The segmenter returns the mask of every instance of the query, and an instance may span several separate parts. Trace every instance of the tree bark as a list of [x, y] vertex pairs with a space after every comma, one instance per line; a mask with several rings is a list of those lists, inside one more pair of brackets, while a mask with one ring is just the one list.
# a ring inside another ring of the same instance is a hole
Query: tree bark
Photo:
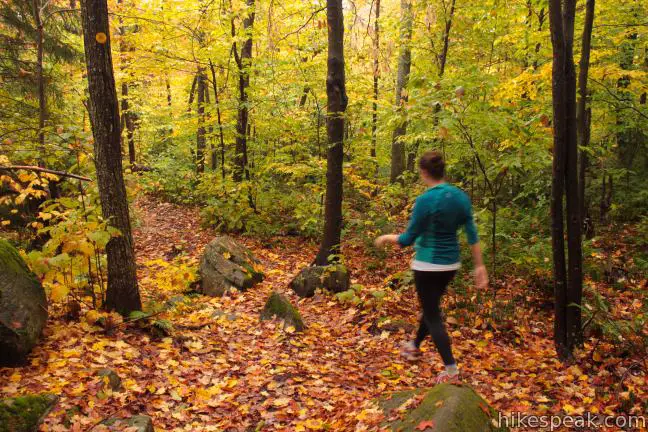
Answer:
[[45, 153], [45, 134], [44, 129], [47, 116], [47, 106], [43, 68], [44, 58], [44, 29], [41, 16], [41, 8], [39, 0], [33, 0], [32, 4], [36, 30], [36, 46], [37, 50], [36, 73], [36, 77], [38, 89], [39, 109], [39, 124], [38, 128], [39, 156], [39, 166], [44, 166], [42, 158]]
[[134, 138], [134, 121], [130, 111], [129, 100], [129, 88], [128, 83], [124, 82], [121, 87], [122, 98], [121, 101], [121, 106], [123, 122], [123, 127], [126, 131], [128, 150], [129, 163], [132, 165], [136, 163], [136, 152]]
[[243, 180], [243, 176], [249, 177], [248, 171], [247, 138], [247, 134], [249, 117], [248, 98], [248, 90], [250, 83], [250, 71], [252, 60], [252, 51], [253, 45], [252, 32], [255, 16], [255, 0], [245, 0], [248, 8], [247, 15], [243, 20], [243, 31], [247, 37], [241, 49], [240, 55], [237, 51], [236, 44], [234, 42], [234, 55], [238, 67], [239, 83], [238, 85], [239, 95], [236, 134], [235, 159], [233, 177], [234, 181], [239, 182]]
[[196, 169], [197, 173], [203, 173], [205, 166], [206, 133], [205, 126], [205, 96], [206, 86], [204, 72], [200, 67], [197, 73], [197, 100], [198, 126], [196, 136]]
[[[573, 349], [580, 338], [581, 327], [580, 320], [580, 309], [571, 304], [580, 305], [582, 293], [582, 264], [580, 207], [578, 197], [576, 110], [576, 78], [573, 57], [573, 43], [576, 0], [549, 0], [549, 16], [554, 57], [552, 77], [552, 85], [554, 124], [554, 147], [552, 193], [551, 205], [552, 211], [552, 241], [554, 272], [555, 310], [554, 339], [558, 356], [563, 359], [570, 357]], [[564, 194], [567, 200], [568, 267], [565, 259], [564, 238], [564, 222], [563, 199]]]
[[373, 83], [373, 93], [372, 116], [372, 130], [370, 155], [374, 158], [376, 157], [377, 137], [377, 118], [379, 90], [380, 66], [379, 58], [380, 54], [380, 27], [379, 23], [380, 13], [380, 0], [375, 0], [375, 11], [374, 34], [374, 46]]
[[445, 22], [445, 25], [443, 37], [443, 44], [442, 51], [439, 56], [438, 68], [439, 76], [440, 78], [444, 75], [447, 59], [449, 48], [449, 44], [450, 34], [452, 26], [455, 10], [456, 0], [452, 0], [450, 8], [449, 15]]
[[192, 106], [194, 101], [196, 88], [197, 84], [197, 75], [193, 77], [192, 83], [190, 89], [189, 95], [187, 112], [191, 113]]
[[327, 115], [327, 127], [328, 139], [325, 210], [325, 224], [321, 246], [314, 263], [318, 265], [328, 265], [330, 255], [339, 253], [339, 247], [341, 239], [342, 219], [343, 184], [343, 145], [345, 126], [345, 113], [348, 102], [345, 86], [344, 45], [344, 24], [342, 0], [327, 0], [328, 44], [327, 80], [326, 84], [328, 104]]
[[398, 71], [395, 96], [395, 102], [396, 110], [400, 117], [398, 123], [393, 132], [392, 138], [391, 159], [392, 157], [390, 179], [391, 183], [397, 182], [405, 169], [405, 146], [401, 138], [406, 134], [407, 126], [407, 116], [405, 110], [405, 106], [408, 98], [406, 89], [409, 79], [411, 64], [411, 50], [412, 26], [413, 22], [412, 11], [410, 0], [401, 0], [401, 21], [400, 38], [402, 43], [399, 54]]
[[[129, 91], [129, 85], [126, 79], [121, 86], [121, 108], [123, 124], [121, 128], [126, 130], [129, 162], [131, 165], [135, 164], [136, 158], [136, 154], [134, 138], [134, 134], [135, 122], [132, 114], [130, 110]], [[126, 58], [125, 54], [129, 49], [123, 38], [126, 33], [126, 28], [124, 27], [122, 18], [120, 16], [119, 21], [119, 33], [122, 38], [120, 42], [119, 49], [121, 57], [121, 68], [124, 73], [126, 70]], [[121, 4], [123, 0], [118, 0], [116, 4]]]
[[578, 141], [576, 111], [577, 113], [577, 86], [576, 71], [573, 53], [574, 28], [576, 9], [576, 0], [565, 0], [563, 10], [563, 19], [566, 37], [565, 50], [566, 54], [565, 75], [567, 86], [566, 103], [567, 119], [567, 158], [565, 167], [567, 224], [568, 274], [567, 306], [567, 340], [570, 353], [576, 347], [582, 343], [582, 322], [581, 313], [583, 273], [582, 266], [582, 218], [580, 214], [578, 158]]
[[84, 46], [87, 71], [89, 98], [88, 104], [94, 139], [94, 156], [103, 218], [120, 231], [120, 235], [111, 239], [106, 246], [108, 266], [107, 273], [108, 283], [104, 308], [110, 310], [116, 310], [123, 315], [135, 310], [141, 310], [141, 301], [137, 283], [135, 259], [126, 191], [123, 177], [120, 138], [120, 122], [118, 101], [114, 78], [109, 27], [107, 0], [83, 0], [82, 5], [82, 18], [84, 38]]
[[212, 78], [212, 83], [215, 96], [216, 111], [217, 115], [217, 119], [219, 130], [220, 149], [221, 163], [221, 174], [223, 181], [225, 178], [225, 148], [223, 127], [222, 123], [220, 107], [219, 95], [217, 81], [217, 77], [213, 63], [212, 63], [210, 59], [210, 66]]
[[581, 57], [579, 65], [579, 78], [578, 82], [579, 88], [578, 92], [579, 96], [577, 108], [577, 119], [578, 143], [580, 150], [579, 195], [581, 220], [581, 225], [586, 228], [587, 238], [591, 232], [591, 218], [588, 217], [588, 212], [585, 193], [586, 185], [586, 173], [588, 162], [588, 157], [587, 152], [583, 150], [589, 145], [591, 129], [591, 110], [588, 110], [588, 76], [590, 63], [591, 41], [593, 27], [595, 8], [595, 0], [587, 0], [586, 7], [586, 12], [582, 37]]

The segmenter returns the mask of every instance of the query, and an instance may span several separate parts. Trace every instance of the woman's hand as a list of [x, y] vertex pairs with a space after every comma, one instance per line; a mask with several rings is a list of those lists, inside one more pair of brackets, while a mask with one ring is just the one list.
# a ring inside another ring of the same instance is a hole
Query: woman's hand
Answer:
[[375, 245], [378, 247], [383, 247], [385, 244], [390, 243], [396, 244], [398, 241], [398, 235], [393, 234], [389, 234], [387, 235], [383, 235], [379, 237], [375, 240]]
[[488, 286], [488, 276], [487, 271], [484, 265], [480, 265], [476, 267], [474, 272], [475, 280], [476, 287], [479, 289], [486, 289]]

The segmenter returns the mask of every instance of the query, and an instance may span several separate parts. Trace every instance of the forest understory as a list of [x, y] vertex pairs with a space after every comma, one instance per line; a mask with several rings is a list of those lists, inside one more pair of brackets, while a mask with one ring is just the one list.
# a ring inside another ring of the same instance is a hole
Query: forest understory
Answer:
[[[167, 305], [153, 317], [129, 323], [115, 321], [103, 327], [94, 324], [97, 312], [82, 307], [79, 319], [69, 319], [63, 303], [52, 309], [41, 343], [33, 350], [28, 367], [0, 369], [0, 397], [46, 392], [60, 395], [60, 402], [40, 430], [101, 431], [100, 422], [109, 417], [137, 414], [150, 415], [157, 430], [218, 431], [346, 431], [377, 430], [381, 417], [372, 400], [397, 389], [431, 387], [442, 364], [431, 342], [423, 343], [424, 355], [419, 362], [408, 362], [399, 355], [400, 344], [410, 338], [420, 316], [414, 288], [385, 288], [390, 276], [407, 268], [410, 253], [405, 249], [392, 254], [377, 269], [361, 244], [349, 239], [343, 249], [354, 283], [362, 285], [355, 302], [343, 301], [332, 294], [319, 291], [312, 299], [300, 299], [287, 287], [293, 276], [314, 257], [318, 245], [293, 237], [277, 237], [263, 242], [247, 236], [236, 236], [261, 259], [267, 278], [262, 283], [244, 292], [232, 292], [219, 299], [186, 292], [186, 282], [204, 246], [217, 234], [201, 227], [196, 208], [178, 206], [143, 196], [136, 201], [134, 235], [143, 303]], [[639, 351], [627, 351], [627, 344], [611, 345], [590, 334], [570, 364], [558, 361], [552, 339], [552, 293], [541, 290], [535, 282], [506, 275], [492, 284], [490, 293], [476, 293], [472, 287], [461, 289], [461, 279], [470, 277], [464, 270], [452, 286], [443, 306], [464, 382], [472, 386], [503, 415], [509, 413], [635, 415], [645, 412], [648, 395], [646, 357]], [[618, 243], [634, 234], [628, 226], [613, 236], [615, 246], [611, 256], [592, 257], [615, 269], [616, 284], [597, 283], [598, 290], [611, 304], [611, 318], [624, 320], [641, 310], [647, 282], [623, 277], [628, 251]], [[298, 308], [308, 328], [301, 333], [276, 321], [259, 321], [259, 313], [272, 290], [286, 295]], [[121, 377], [123, 391], [110, 391], [96, 372], [109, 367]], [[468, 306], [478, 296], [484, 299], [478, 308]], [[155, 327], [155, 320], [165, 320], [163, 331]], [[386, 293], [381, 299], [371, 294], [373, 289]]]

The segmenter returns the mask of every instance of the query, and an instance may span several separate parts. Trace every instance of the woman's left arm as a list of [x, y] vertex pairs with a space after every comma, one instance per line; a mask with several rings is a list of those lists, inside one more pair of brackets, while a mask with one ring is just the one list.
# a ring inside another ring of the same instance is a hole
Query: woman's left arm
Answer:
[[403, 247], [410, 246], [422, 232], [425, 224], [426, 216], [425, 204], [421, 202], [419, 197], [415, 202], [411, 217], [406, 231], [402, 235], [393, 234], [389, 234], [378, 237], [375, 242], [376, 246], [380, 247], [388, 243], [398, 244]]

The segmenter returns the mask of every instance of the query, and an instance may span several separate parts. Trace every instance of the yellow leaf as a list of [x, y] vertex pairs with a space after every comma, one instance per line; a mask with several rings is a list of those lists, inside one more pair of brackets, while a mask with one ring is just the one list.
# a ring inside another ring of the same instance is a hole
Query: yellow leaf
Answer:
[[288, 405], [290, 403], [291, 399], [289, 398], [283, 397], [285, 398], [280, 398], [276, 399], [273, 401], [273, 405], [276, 407], [284, 407]]
[[68, 295], [69, 291], [68, 287], [64, 285], [60, 284], [55, 284], [51, 289], [51, 299], [56, 302], [61, 301]]
[[308, 419], [302, 424], [308, 428], [312, 430], [320, 430], [322, 429], [324, 425], [322, 421], [318, 419]]

